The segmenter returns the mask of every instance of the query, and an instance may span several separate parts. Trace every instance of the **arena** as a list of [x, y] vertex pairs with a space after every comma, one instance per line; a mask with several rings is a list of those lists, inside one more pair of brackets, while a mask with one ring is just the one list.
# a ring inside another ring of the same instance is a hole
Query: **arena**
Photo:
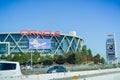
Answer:
[[77, 32], [73, 31], [68, 34], [61, 34], [61, 32], [59, 36], [57, 35], [58, 36], [51, 35], [53, 36], [49, 35], [36, 35], [32, 34], [26, 35], [21, 35], [21, 32], [1, 32], [0, 35], [0, 54], [12, 54], [23, 53], [34, 52], [35, 50], [43, 54], [62, 54], [66, 53], [70, 51], [71, 52], [80, 52], [81, 48], [83, 44], [83, 39], [81, 37], [77, 36], [76, 37], [76, 33]]

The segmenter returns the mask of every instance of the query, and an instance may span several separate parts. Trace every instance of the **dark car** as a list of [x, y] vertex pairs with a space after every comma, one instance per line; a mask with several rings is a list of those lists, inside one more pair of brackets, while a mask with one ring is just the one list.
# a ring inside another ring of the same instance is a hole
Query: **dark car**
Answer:
[[62, 66], [54, 66], [50, 68], [47, 70], [47, 73], [51, 73], [58, 72], [66, 72], [66, 68]]

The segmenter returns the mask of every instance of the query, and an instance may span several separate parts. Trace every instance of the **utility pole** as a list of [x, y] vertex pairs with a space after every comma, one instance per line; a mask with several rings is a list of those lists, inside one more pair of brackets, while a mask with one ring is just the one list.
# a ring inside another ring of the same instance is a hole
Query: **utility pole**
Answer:
[[32, 51], [31, 54], [31, 68], [32, 70], [32, 65], [33, 61], [32, 56]]

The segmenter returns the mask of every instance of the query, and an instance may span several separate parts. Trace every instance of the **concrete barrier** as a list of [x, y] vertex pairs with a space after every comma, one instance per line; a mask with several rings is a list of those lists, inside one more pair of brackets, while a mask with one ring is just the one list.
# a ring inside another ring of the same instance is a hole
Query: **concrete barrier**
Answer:
[[[94, 74], [107, 73], [113, 72], [117, 72], [120, 71], [120, 68], [116, 68], [114, 69], [105, 69], [101, 70], [103, 69], [95, 70], [87, 71], [83, 71], [69, 72], [53, 73], [49, 74], [41, 74], [37, 75], [39, 74], [33, 75], [26, 75], [14, 77], [10, 76], [12, 77], [8, 76], [10, 77], [0, 77], [0, 80], [56, 80], [57, 79], [70, 77], [73, 78], [74, 75], [75, 76], [76, 76], [75, 78], [74, 76], [75, 79], [76, 77], [76, 80], [78, 75], [79, 76], [89, 75]], [[88, 80], [95, 80], [93, 79], [85, 79]], [[82, 79], [78, 79], [79, 80], [80, 80]]]

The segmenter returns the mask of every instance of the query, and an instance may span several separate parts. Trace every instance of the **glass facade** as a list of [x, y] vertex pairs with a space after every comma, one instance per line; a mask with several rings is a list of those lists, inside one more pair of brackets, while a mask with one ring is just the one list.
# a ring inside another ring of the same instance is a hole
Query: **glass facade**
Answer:
[[9, 43], [3, 42], [4, 43], [0, 43], [0, 54], [8, 54], [9, 50]]
[[[61, 35], [57, 37], [55, 36], [43, 36], [39, 35], [35, 36], [36, 35], [21, 36], [20, 33], [0, 33], [0, 54], [8, 54], [6, 53], [12, 54], [21, 53], [34, 52], [36, 50], [39, 52], [43, 53], [44, 54], [62, 54], [66, 53], [70, 51], [75, 52], [80, 52], [81, 47], [83, 42], [83, 39], [79, 37], [76, 36], [66, 35], [61, 34]], [[50, 49], [33, 49], [29, 49], [29, 39], [50, 39], [51, 45]], [[9, 47], [7, 43], [6, 45], [5, 42], [9, 43]]]

